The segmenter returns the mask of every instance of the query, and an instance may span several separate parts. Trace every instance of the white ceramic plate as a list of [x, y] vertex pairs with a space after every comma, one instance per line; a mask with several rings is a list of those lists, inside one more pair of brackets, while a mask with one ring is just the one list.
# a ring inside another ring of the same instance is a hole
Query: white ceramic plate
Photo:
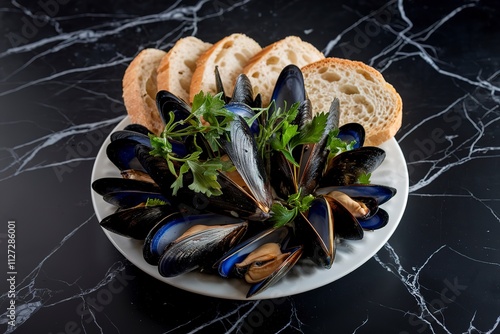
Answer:
[[[277, 298], [305, 292], [328, 284], [346, 275], [359, 267], [372, 257], [384, 245], [394, 232], [400, 221], [406, 206], [408, 194], [408, 176], [405, 159], [400, 148], [394, 138], [379, 146], [386, 151], [386, 159], [371, 176], [371, 183], [390, 186], [397, 189], [397, 194], [388, 202], [381, 206], [388, 212], [390, 219], [388, 225], [379, 230], [366, 232], [362, 240], [344, 242], [338, 248], [334, 263], [331, 269], [327, 270], [299, 262], [286, 276], [273, 286], [250, 299], [260, 299]], [[172, 278], [166, 278], [159, 275], [157, 267], [146, 263], [142, 256], [142, 242], [123, 237], [103, 229], [105, 233], [112, 243], [125, 257], [142, 270], [152, 276], [175, 287], [203, 295], [229, 299], [246, 300], [246, 294], [249, 286], [241, 280], [233, 279], [224, 279], [214, 275], [203, 274], [195, 272]], [[110, 141], [108, 137], [99, 151], [92, 171], [91, 182], [102, 177], [120, 177], [119, 171], [107, 158], [105, 150]], [[99, 222], [114, 211], [114, 207], [104, 201], [101, 196], [96, 193], [91, 189], [93, 205]], [[130, 123], [128, 117], [116, 126], [115, 131], [123, 128]]]

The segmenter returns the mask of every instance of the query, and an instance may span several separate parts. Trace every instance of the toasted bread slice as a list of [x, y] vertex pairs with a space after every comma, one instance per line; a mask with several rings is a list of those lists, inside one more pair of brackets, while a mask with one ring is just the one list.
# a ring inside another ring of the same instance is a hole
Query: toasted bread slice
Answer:
[[122, 83], [123, 87], [123, 98], [126, 109], [132, 123], [137, 123], [143, 125], [156, 134], [160, 134], [163, 130], [163, 124], [156, 105], [157, 83], [156, 79], [157, 75], [157, 68], [162, 58], [166, 55], [166, 51], [152, 48], [148, 48], [141, 51], [132, 61], [127, 68], [124, 75]]
[[202, 53], [208, 50], [213, 44], [207, 43], [193, 36], [189, 36], [178, 40], [162, 59], [157, 70], [157, 84], [158, 90], [167, 90], [189, 104], [189, 93], [192, 76], [196, 68], [196, 62]]
[[201, 91], [213, 94], [217, 93], [214, 70], [217, 65], [220, 74], [226, 95], [231, 95], [234, 87], [237, 76], [242, 73], [243, 68], [251, 58], [263, 48], [253, 39], [243, 34], [236, 33], [228, 36], [220, 40], [216, 43], [203, 54], [201, 55], [196, 64], [196, 69], [192, 77], [190, 88], [190, 103], [192, 103], [194, 96]]
[[336, 96], [340, 101], [340, 125], [351, 122], [361, 123], [365, 128], [366, 133], [365, 146], [377, 146], [393, 137], [402, 125], [402, 99], [391, 84], [387, 83], [381, 73], [375, 69], [361, 62], [331, 57], [310, 64], [302, 67], [306, 91], [313, 107], [313, 113], [328, 111], [333, 100]]
[[290, 36], [269, 45], [252, 58], [242, 71], [249, 77], [253, 87], [255, 95], [261, 94], [263, 106], [268, 106], [276, 81], [283, 68], [288, 65], [293, 64], [299, 67], [299, 68], [308, 64], [325, 58], [323, 54], [311, 44], [303, 41], [298, 36]]

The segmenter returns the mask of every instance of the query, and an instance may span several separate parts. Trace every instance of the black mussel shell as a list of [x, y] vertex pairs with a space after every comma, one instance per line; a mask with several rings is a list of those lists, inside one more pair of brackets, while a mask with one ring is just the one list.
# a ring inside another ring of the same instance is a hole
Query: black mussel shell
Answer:
[[132, 179], [116, 178], [110, 177], [106, 177], [95, 180], [92, 184], [92, 189], [98, 193], [99, 195], [103, 196], [109, 193], [120, 192], [139, 191], [148, 192], [152, 192], [156, 193], [160, 192], [160, 188], [154, 183], [142, 181]]
[[[184, 101], [175, 95], [168, 91], [160, 90], [156, 96], [156, 103], [162, 120], [166, 125], [170, 119], [170, 112], [174, 112], [174, 121], [180, 121], [185, 119], [190, 116], [191, 112], [191, 107]], [[179, 130], [180, 129], [186, 126], [179, 126]]]
[[128, 125], [122, 130], [132, 131], [146, 135], [152, 134], [153, 132], [143, 125], [141, 124], [133, 123]]
[[239, 173], [264, 212], [269, 211], [273, 201], [272, 193], [270, 185], [263, 160], [257, 149], [257, 145], [254, 137], [246, 121], [240, 116], [236, 116], [230, 126], [230, 141], [223, 140], [222, 145]]
[[304, 83], [303, 75], [300, 69], [295, 65], [291, 64], [282, 69], [278, 77], [271, 97], [271, 101], [274, 101], [274, 105], [271, 105], [270, 113], [279, 108], [290, 108], [291, 105], [297, 102], [300, 103], [307, 99]]
[[287, 160], [283, 153], [276, 151], [271, 152], [269, 168], [270, 172], [270, 179], [271, 185], [275, 192], [278, 197], [284, 200], [288, 199], [289, 196], [296, 193], [298, 191], [293, 168], [292, 164]]
[[364, 235], [363, 229], [358, 221], [344, 206], [335, 199], [327, 196], [325, 196], [329, 203], [332, 212], [335, 228], [335, 236], [343, 239], [352, 240], [361, 240]]
[[158, 267], [160, 275], [167, 277], [173, 277], [193, 270], [201, 267], [210, 270], [215, 263], [232, 247], [237, 243], [244, 234], [247, 227], [247, 222], [231, 224], [218, 226], [214, 226], [192, 235], [173, 242], [165, 249], [159, 260]]
[[360, 176], [364, 174], [372, 173], [383, 161], [386, 155], [385, 151], [377, 147], [362, 147], [341, 153], [332, 159], [329, 164], [328, 169], [322, 178], [319, 185], [321, 188], [331, 186], [349, 185], [357, 183]]
[[253, 88], [251, 83], [248, 77], [244, 74], [240, 74], [237, 78], [234, 87], [230, 102], [233, 103], [242, 103], [247, 105], [252, 108], [258, 108], [261, 106], [255, 105], [255, 101], [253, 97]]
[[364, 146], [365, 136], [365, 129], [361, 124], [357, 123], [347, 123], [339, 127], [338, 138], [347, 143], [354, 141], [356, 142], [353, 148], [358, 148]]
[[120, 171], [133, 169], [136, 170], [140, 170], [144, 171], [144, 169], [138, 161], [135, 154], [135, 147], [139, 144], [136, 140], [128, 138], [119, 138], [121, 139], [116, 139], [110, 142], [106, 148], [106, 154], [108, 158]]
[[376, 214], [371, 217], [367, 219], [358, 219], [359, 222], [363, 229], [368, 230], [376, 230], [386, 226], [389, 220], [389, 216], [387, 212], [380, 208], [379, 209]]
[[215, 78], [216, 92], [219, 93], [217, 94], [222, 93], [222, 99], [225, 103], [229, 103], [231, 99], [230, 97], [226, 95], [223, 82], [220, 74], [218, 66], [215, 66], [214, 71]]
[[300, 212], [295, 219], [296, 234], [299, 239], [296, 243], [303, 243], [304, 247], [304, 256], [310, 259], [318, 265], [328, 269], [332, 266], [335, 256], [336, 251], [335, 244], [334, 221], [331, 209], [328, 201], [322, 196], [318, 196], [313, 202], [306, 216]]
[[253, 236], [238, 244], [233, 248], [229, 250], [225, 256], [217, 263], [219, 275], [223, 277], [235, 277], [240, 276], [235, 269], [237, 263], [240, 263], [253, 251], [264, 244], [269, 243], [275, 243], [280, 244], [284, 249], [288, 242], [291, 232], [290, 228], [283, 226], [284, 227], [267, 229]]
[[162, 220], [154, 227], [150, 231], [145, 240], [143, 247], [143, 254], [145, 261], [153, 265], [157, 265], [161, 256], [166, 248], [183, 234], [188, 229], [196, 225], [220, 225], [242, 223], [242, 220], [226, 216], [211, 214], [203, 214], [187, 215], [189, 214], [179, 212], [166, 217]]
[[[224, 106], [225, 109], [237, 115], [242, 117], [246, 120], [250, 120], [251, 119], [255, 116], [255, 112], [246, 104], [238, 102], [230, 102]], [[254, 134], [255, 135], [259, 133], [259, 123], [258, 119], [255, 119], [250, 128], [253, 135]]]
[[[337, 120], [335, 112], [332, 112], [327, 115], [327, 119], [323, 133], [319, 141], [316, 144], [304, 145], [302, 156], [300, 162], [300, 168], [298, 186], [304, 196], [313, 193], [317, 188], [323, 174], [328, 157], [329, 152], [326, 147], [330, 132], [335, 128], [335, 124]], [[332, 108], [339, 109], [339, 100], [336, 98], [332, 104]]]
[[[176, 196], [173, 195], [171, 186], [175, 180], [168, 167], [166, 160], [162, 158], [153, 156], [148, 153], [152, 150], [147, 147], [139, 145], [136, 153], [139, 160], [144, 167], [155, 182], [160, 188], [162, 193], [176, 206], [180, 205], [193, 208], [195, 210], [204, 210], [215, 213], [228, 215], [245, 219], [260, 220], [266, 220], [269, 216], [268, 212], [263, 212], [256, 200], [222, 173], [218, 173], [217, 182], [221, 185], [222, 195], [208, 197], [201, 193], [197, 193], [186, 186], [179, 189]], [[193, 174], [189, 172], [184, 174], [183, 184], [188, 185], [192, 183], [193, 179]]]
[[119, 139], [127, 139], [135, 141], [138, 143], [145, 145], [150, 146], [150, 139], [148, 135], [140, 133], [130, 130], [120, 130], [113, 132], [110, 136], [110, 138], [111, 142], [115, 141]]
[[260, 282], [253, 284], [248, 291], [246, 297], [249, 298], [263, 291], [277, 282], [287, 274], [301, 258], [303, 253], [303, 246], [300, 245], [287, 250], [285, 251], [290, 253], [290, 254], [285, 261], [280, 265], [272, 275], [268, 277], [264, 280]]
[[176, 211], [171, 205], [159, 205], [157, 206], [140, 206], [118, 211], [104, 218], [100, 223], [100, 225], [110, 231], [123, 236], [141, 240], [145, 239], [151, 229], [162, 219], [166, 216], [171, 214]]
[[149, 200], [158, 200], [167, 203], [169, 203], [168, 199], [159, 192], [131, 191], [118, 191], [108, 193], [103, 196], [103, 200], [121, 209], [125, 209], [135, 207], [141, 204], [145, 203]]
[[393, 197], [394, 197], [397, 192], [395, 188], [383, 185], [373, 184], [363, 185], [365, 184], [350, 184], [352, 185], [340, 186], [334, 186], [317, 189], [317, 194], [326, 194], [332, 191], [339, 191], [344, 193], [353, 198], [360, 198], [367, 197], [375, 199], [377, 201], [378, 205], [382, 205]]

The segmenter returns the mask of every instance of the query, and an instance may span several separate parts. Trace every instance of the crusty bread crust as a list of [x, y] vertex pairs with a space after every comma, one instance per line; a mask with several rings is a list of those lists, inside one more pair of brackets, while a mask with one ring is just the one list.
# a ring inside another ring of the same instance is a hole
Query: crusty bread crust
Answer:
[[143, 125], [156, 134], [160, 134], [163, 130], [163, 124], [156, 105], [157, 84], [156, 79], [157, 74], [156, 70], [161, 60], [167, 53], [162, 50], [149, 48], [141, 51], [132, 61], [127, 68], [124, 75], [122, 83], [123, 87], [123, 97], [125, 106], [132, 123], [137, 123]]
[[306, 90], [313, 106], [313, 113], [328, 111], [331, 103], [336, 96], [340, 101], [340, 125], [351, 122], [361, 123], [365, 128], [366, 133], [365, 146], [377, 146], [394, 136], [401, 126], [402, 122], [402, 101], [400, 96], [391, 84], [387, 83], [380, 72], [362, 62], [330, 57], [302, 67]]
[[190, 88], [190, 98], [189, 102], [192, 103], [194, 96], [201, 91], [213, 94], [217, 93], [215, 81], [215, 67], [218, 66], [220, 74], [226, 95], [231, 96], [237, 76], [242, 73], [243, 68], [249, 60], [252, 57], [262, 49], [260, 45], [253, 39], [243, 34], [236, 33], [228, 36], [222, 39], [217, 42], [198, 58], [196, 65], [196, 69], [192, 77]]
[[162, 59], [157, 70], [157, 86], [158, 90], [167, 90], [181, 99], [189, 103], [189, 96], [190, 86], [193, 74], [196, 68], [196, 62], [202, 53], [206, 52], [213, 44], [207, 43], [193, 36], [189, 36], [178, 40]]
[[263, 106], [267, 106], [270, 102], [271, 96], [277, 79], [283, 68], [288, 65], [293, 64], [299, 67], [299, 68], [308, 64], [325, 58], [322, 52], [321, 52], [311, 44], [302, 40], [296, 36], [289, 36], [267, 46], [263, 49], [250, 60], [242, 72], [248, 76], [254, 89], [254, 95], [261, 94]]

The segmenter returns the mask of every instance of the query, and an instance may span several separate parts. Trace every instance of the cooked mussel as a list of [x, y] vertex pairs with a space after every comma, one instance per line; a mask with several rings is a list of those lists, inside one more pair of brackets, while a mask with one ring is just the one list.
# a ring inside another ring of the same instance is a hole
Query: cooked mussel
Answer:
[[247, 226], [247, 222], [212, 226], [206, 225], [196, 225], [185, 231], [182, 235], [167, 246], [159, 259], [158, 268], [160, 275], [167, 277], [172, 277], [200, 268], [207, 270], [211, 270], [212, 266], [232, 247], [237, 244], [246, 231]]
[[186, 231], [195, 226], [209, 226], [241, 223], [245, 222], [243, 220], [221, 215], [211, 214], [189, 214], [186, 212], [178, 212], [167, 216], [153, 227], [145, 238], [145, 242], [143, 248], [143, 254], [145, 261], [153, 265], [157, 265], [161, 256], [166, 248], [173, 242], [181, 237]]
[[100, 225], [110, 231], [123, 236], [133, 238], [133, 239], [144, 240], [152, 228], [161, 220], [166, 216], [176, 212], [175, 208], [169, 205], [162, 205], [150, 206], [140, 205], [138, 206], [118, 211], [104, 218], [100, 223]]
[[336, 186], [348, 185], [357, 183], [360, 177], [360, 176], [369, 174], [379, 167], [385, 158], [386, 154], [384, 150], [377, 147], [360, 147], [360, 148], [347, 151], [339, 154], [331, 160], [327, 168], [327, 172], [323, 176], [319, 183], [319, 187]]

